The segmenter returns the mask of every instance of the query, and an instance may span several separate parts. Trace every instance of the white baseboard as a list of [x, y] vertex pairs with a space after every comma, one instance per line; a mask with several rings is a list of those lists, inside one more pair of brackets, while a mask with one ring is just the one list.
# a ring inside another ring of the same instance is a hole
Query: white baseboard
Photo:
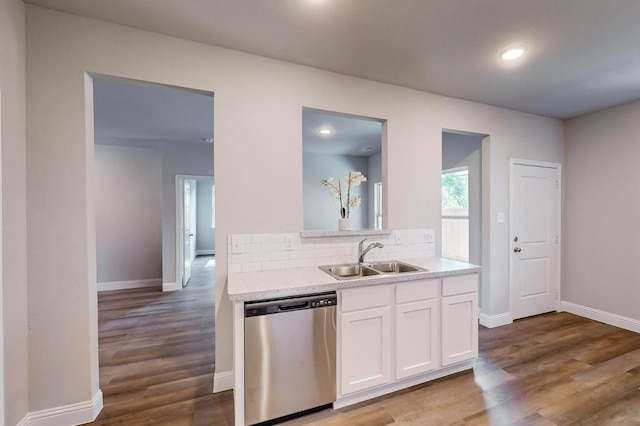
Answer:
[[176, 291], [181, 289], [181, 285], [179, 283], [175, 282], [163, 282], [162, 285], [162, 290], [163, 292], [170, 291]]
[[103, 395], [100, 389], [91, 400], [79, 403], [28, 413], [26, 417], [17, 426], [61, 426], [78, 425], [93, 422], [103, 407]]
[[209, 250], [196, 250], [195, 252], [196, 256], [205, 255], [215, 255], [215, 250], [211, 249]]
[[228, 390], [233, 389], [234, 385], [234, 375], [233, 370], [230, 371], [216, 372], [214, 376], [214, 383], [213, 392], [215, 393]]
[[162, 278], [156, 279], [132, 280], [126, 281], [104, 282], [97, 282], [97, 292], [116, 290], [129, 289], [141, 288], [154, 287], [162, 287]]
[[600, 310], [576, 304], [570, 302], [562, 301], [562, 309], [567, 312], [607, 324], [635, 332], [640, 334], [640, 320], [626, 317]]
[[480, 312], [479, 319], [480, 324], [488, 328], [493, 328], [510, 324], [513, 322], [510, 312], [505, 312], [505, 313], [494, 315], [488, 315]]

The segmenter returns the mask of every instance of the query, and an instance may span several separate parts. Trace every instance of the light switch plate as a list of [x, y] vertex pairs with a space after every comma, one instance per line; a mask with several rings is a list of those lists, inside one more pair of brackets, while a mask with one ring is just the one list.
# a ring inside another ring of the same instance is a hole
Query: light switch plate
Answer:
[[293, 236], [286, 236], [285, 239], [285, 250], [289, 251], [294, 250], [294, 244], [295, 244]]
[[505, 213], [501, 212], [498, 212], [497, 215], [497, 223], [505, 223]]
[[242, 254], [244, 250], [242, 238], [238, 237], [232, 237], [231, 240], [231, 250], [232, 254]]

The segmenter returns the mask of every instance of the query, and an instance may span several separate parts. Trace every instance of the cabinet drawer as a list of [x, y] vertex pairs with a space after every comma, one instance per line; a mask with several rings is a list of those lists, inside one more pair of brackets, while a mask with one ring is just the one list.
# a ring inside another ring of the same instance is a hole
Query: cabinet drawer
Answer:
[[440, 283], [440, 279], [435, 279], [431, 280], [423, 280], [401, 283], [396, 285], [396, 303], [399, 304], [425, 300], [434, 299], [438, 297], [438, 287]]
[[478, 275], [474, 273], [474, 274], [463, 275], [444, 278], [442, 281], [442, 297], [446, 296], [469, 293], [478, 291]]
[[392, 301], [392, 285], [377, 285], [379, 286], [374, 286], [359, 288], [347, 289], [341, 291], [341, 312], [348, 312], [386, 306], [390, 305]]

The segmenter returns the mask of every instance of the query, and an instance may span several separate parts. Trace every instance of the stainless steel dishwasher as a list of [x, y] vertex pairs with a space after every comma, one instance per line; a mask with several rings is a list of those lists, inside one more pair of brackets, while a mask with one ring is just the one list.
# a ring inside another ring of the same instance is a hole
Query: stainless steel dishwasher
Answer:
[[331, 404], [336, 399], [336, 309], [337, 299], [335, 293], [249, 303], [245, 303], [245, 424], [250, 425], [271, 420]]

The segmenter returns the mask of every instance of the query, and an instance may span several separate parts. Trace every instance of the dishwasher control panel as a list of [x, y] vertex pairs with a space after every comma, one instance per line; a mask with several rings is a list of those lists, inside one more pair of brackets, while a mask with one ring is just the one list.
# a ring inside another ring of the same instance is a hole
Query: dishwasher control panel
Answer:
[[335, 298], [329, 298], [325, 299], [322, 299], [310, 302], [310, 307], [315, 308], [317, 307], [332, 306], [337, 304], [337, 299]]
[[262, 301], [245, 303], [245, 318], [251, 317], [274, 314], [300, 310], [332, 307], [337, 305], [337, 297], [335, 293], [325, 293], [322, 294]]

